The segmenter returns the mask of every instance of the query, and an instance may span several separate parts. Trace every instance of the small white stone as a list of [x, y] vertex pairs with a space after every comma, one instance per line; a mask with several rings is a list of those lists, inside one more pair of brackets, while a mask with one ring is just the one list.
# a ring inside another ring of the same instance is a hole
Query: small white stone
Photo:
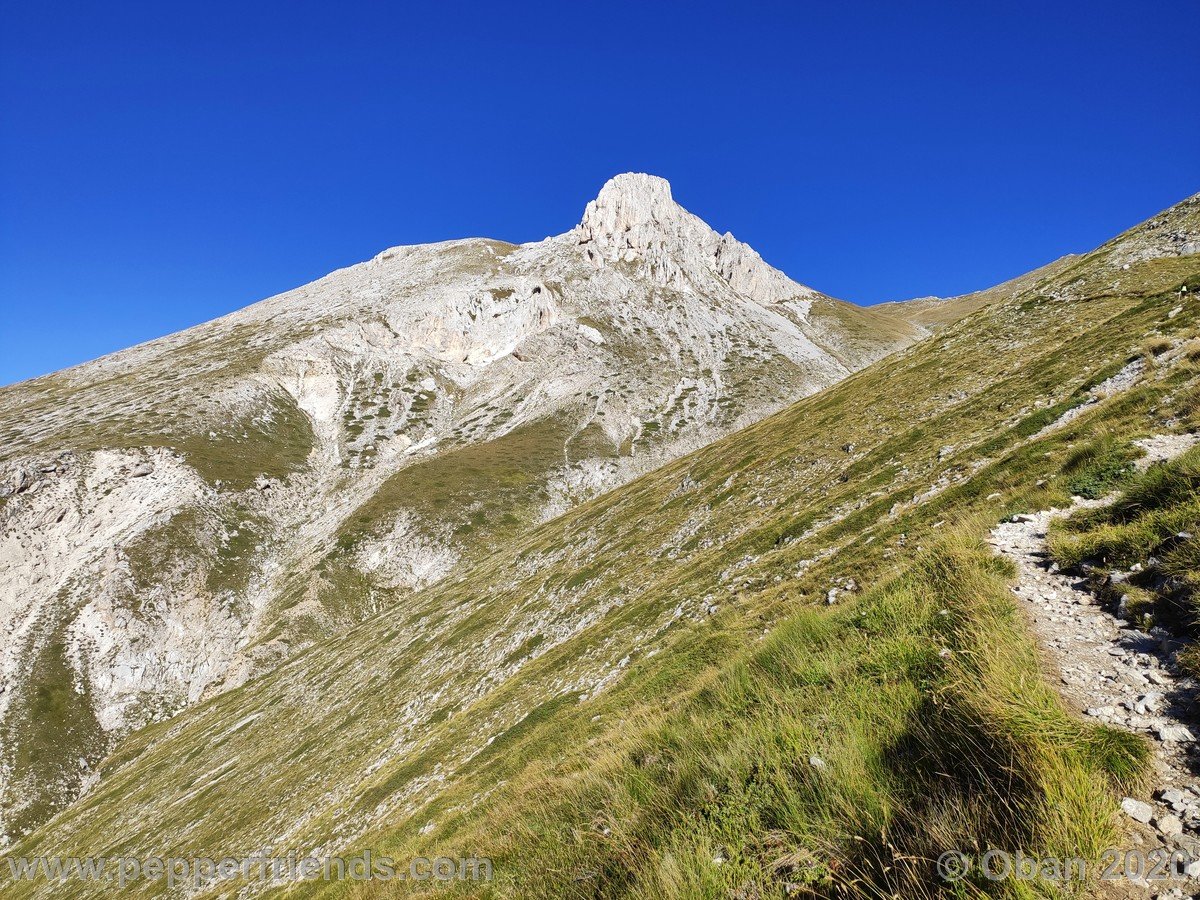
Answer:
[[1182, 822], [1178, 816], [1169, 814], [1155, 817], [1155, 826], [1159, 832], [1166, 836], [1171, 836], [1181, 834], [1183, 830]]
[[1196, 741], [1191, 731], [1185, 726], [1179, 725], [1159, 725], [1155, 727], [1155, 731], [1160, 740], [1164, 742], [1177, 742], [1184, 743]]
[[1130, 797], [1124, 797], [1121, 802], [1121, 808], [1128, 816], [1141, 823], [1149, 823], [1154, 814], [1153, 808], [1148, 804]]

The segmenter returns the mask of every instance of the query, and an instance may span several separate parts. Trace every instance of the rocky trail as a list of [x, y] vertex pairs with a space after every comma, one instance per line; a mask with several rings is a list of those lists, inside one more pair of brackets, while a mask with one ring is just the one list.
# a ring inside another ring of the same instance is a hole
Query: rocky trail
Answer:
[[[1051, 520], [1105, 502], [1077, 500], [1071, 507], [1015, 516], [991, 531], [990, 546], [1016, 564], [1019, 576], [1012, 589], [1032, 625], [1048, 668], [1060, 680], [1059, 691], [1077, 712], [1106, 724], [1148, 736], [1154, 750], [1148, 797], [1124, 797], [1120, 806], [1126, 818], [1128, 839], [1122, 849], [1149, 851], [1162, 847], [1181, 850], [1197, 862], [1187, 865], [1183, 874], [1167, 881], [1126, 878], [1104, 884], [1104, 897], [1200, 897], [1200, 758], [1193, 712], [1200, 686], [1176, 669], [1173, 656], [1181, 643], [1161, 628], [1145, 632], [1107, 610], [1082, 579], [1059, 572], [1047, 551], [1046, 536]], [[1139, 443], [1147, 452], [1139, 466], [1176, 456], [1192, 445], [1191, 436], [1164, 435]]]

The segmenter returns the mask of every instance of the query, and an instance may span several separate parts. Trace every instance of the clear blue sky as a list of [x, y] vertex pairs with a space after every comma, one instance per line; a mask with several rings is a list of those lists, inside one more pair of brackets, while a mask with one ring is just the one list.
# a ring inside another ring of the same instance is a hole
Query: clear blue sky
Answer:
[[1200, 73], [1196, 62], [1200, 3], [704, 3], [70, 3], [1, 1], [0, 6], [0, 384], [31, 377], [206, 320], [373, 255], [385, 246], [482, 235], [520, 242], [567, 230], [609, 175], [637, 169], [670, 178], [678, 200], [720, 230], [731, 230], [791, 276], [831, 294], [862, 303], [983, 288], [1068, 252], [1082, 250], [1200, 189]]

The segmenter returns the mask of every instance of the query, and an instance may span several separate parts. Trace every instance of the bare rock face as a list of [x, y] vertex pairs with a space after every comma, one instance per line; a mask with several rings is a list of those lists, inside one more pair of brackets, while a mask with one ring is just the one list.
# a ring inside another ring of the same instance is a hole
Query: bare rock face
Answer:
[[1170, 210], [1160, 214], [1106, 244], [1103, 249], [1111, 248], [1111, 261], [1115, 267], [1127, 267], [1152, 259], [1189, 256], [1200, 252], [1200, 228], [1197, 224], [1196, 211], [1200, 210], [1200, 194], [1195, 194]]
[[[481, 239], [399, 248], [204, 325], [0, 392], [0, 623], [0, 819], [0, 838], [23, 832], [78, 794], [108, 747], [118, 736], [241, 683], [335, 631], [391, 605], [419, 601], [420, 592], [547, 519], [814, 392], [918, 337], [918, 329], [874, 332], [878, 319], [796, 283], [728, 234], [720, 235], [674, 201], [667, 181], [640, 173], [612, 178], [566, 234], [519, 246]], [[68, 691], [71, 721], [89, 722], [87, 730], [36, 713], [35, 697]], [[33, 742], [64, 748], [30, 770], [19, 748]]]
[[688, 213], [673, 200], [669, 183], [665, 179], [641, 173], [629, 173], [614, 177], [605, 184], [596, 198], [588, 203], [578, 230], [581, 244], [596, 240], [598, 249], [612, 262], [618, 258], [609, 252], [615, 247], [620, 254], [625, 248], [644, 249], [669, 236], [677, 236], [690, 225]]
[[720, 235], [673, 200], [668, 181], [654, 176], [634, 173], [620, 175], [608, 181], [595, 200], [590, 202], [575, 233], [594, 265], [624, 263], [634, 265], [640, 274], [679, 291], [699, 291], [712, 287], [710, 278], [719, 278], [733, 290], [763, 304], [777, 304], [796, 299], [811, 299], [815, 292], [790, 280], [787, 276], [767, 265], [754, 250], [728, 234]]

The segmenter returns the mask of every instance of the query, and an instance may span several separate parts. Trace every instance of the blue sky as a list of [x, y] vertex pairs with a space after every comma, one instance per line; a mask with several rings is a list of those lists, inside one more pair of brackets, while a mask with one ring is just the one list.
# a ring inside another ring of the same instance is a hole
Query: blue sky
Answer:
[[624, 170], [648, 171], [671, 179], [677, 199], [721, 231], [730, 230], [796, 279], [836, 296], [862, 303], [983, 288], [1066, 253], [1089, 248], [1200, 188], [1200, 83], [1194, 54], [1200, 3], [1051, 3], [458, 3], [4, 3], [0, 3], [0, 384], [32, 377], [209, 319], [363, 259], [390, 245], [481, 235], [522, 242], [567, 230], [607, 177]]

